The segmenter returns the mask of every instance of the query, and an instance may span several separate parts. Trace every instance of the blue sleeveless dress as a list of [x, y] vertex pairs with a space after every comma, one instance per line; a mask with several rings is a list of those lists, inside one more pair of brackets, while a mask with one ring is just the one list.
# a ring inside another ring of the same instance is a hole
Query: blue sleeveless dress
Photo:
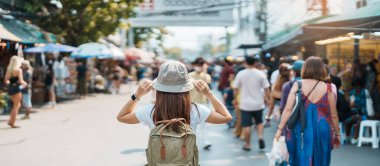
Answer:
[[[326, 92], [322, 98], [315, 103], [313, 103], [303, 95], [303, 99], [305, 100], [306, 122], [306, 127], [304, 132], [303, 139], [301, 133], [301, 128], [300, 123], [297, 123], [294, 129], [291, 130], [287, 129], [283, 132], [286, 138], [286, 142], [289, 153], [289, 164], [292, 166], [329, 166], [331, 159], [331, 152], [333, 148], [333, 136], [332, 123], [330, 113], [330, 108], [328, 100], [328, 93]], [[328, 92], [331, 92], [331, 84], [327, 85]]]

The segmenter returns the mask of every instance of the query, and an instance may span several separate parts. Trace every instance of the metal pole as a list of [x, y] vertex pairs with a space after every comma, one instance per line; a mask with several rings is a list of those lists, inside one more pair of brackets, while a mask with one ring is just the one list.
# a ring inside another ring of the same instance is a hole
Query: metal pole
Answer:
[[360, 43], [360, 40], [358, 39], [354, 39], [354, 58], [355, 60], [359, 60], [359, 56], [360, 46], [359, 47]]
[[135, 46], [134, 43], [134, 36], [133, 27], [130, 27], [128, 30], [128, 46], [130, 47], [134, 47]]
[[338, 41], [337, 46], [337, 57], [338, 61], [337, 68], [338, 74], [340, 72], [340, 68], [341, 68], [340, 64], [341, 54], [341, 45]]

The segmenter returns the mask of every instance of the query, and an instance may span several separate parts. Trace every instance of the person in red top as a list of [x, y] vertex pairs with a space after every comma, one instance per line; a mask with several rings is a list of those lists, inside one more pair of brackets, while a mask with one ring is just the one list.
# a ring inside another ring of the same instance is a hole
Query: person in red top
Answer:
[[230, 76], [235, 74], [232, 66], [232, 61], [230, 59], [226, 58], [225, 57], [223, 64], [223, 68], [220, 75], [218, 90], [222, 92], [223, 94], [224, 89], [228, 88], [230, 83], [229, 80]]

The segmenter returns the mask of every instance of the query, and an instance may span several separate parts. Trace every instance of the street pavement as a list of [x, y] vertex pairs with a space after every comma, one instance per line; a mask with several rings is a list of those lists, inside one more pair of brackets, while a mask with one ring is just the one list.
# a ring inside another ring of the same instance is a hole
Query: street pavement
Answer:
[[[0, 166], [112, 166], [143, 166], [146, 162], [144, 151], [147, 145], [149, 130], [146, 126], [138, 125], [128, 125], [120, 123], [116, 120], [116, 116], [123, 104], [127, 101], [134, 90], [135, 86], [128, 85], [124, 87], [123, 93], [116, 95], [111, 95], [101, 94], [83, 99], [60, 103], [56, 109], [40, 108], [37, 113], [33, 114], [30, 120], [18, 120], [17, 124], [23, 128], [17, 129], [9, 129], [6, 123], [8, 116], [0, 115]], [[199, 142], [201, 166], [250, 166], [254, 165], [259, 166], [265, 166], [269, 164], [264, 153], [258, 150], [257, 139], [256, 135], [253, 131], [252, 144], [252, 152], [246, 152], [241, 150], [243, 142], [234, 136], [232, 130], [228, 130], [226, 125], [208, 125], [201, 129], [209, 133], [207, 139], [213, 143], [210, 151], [203, 150], [203, 145]], [[380, 150], [365, 146], [360, 148], [350, 145], [344, 145], [339, 149], [333, 151], [332, 160], [332, 166], [373, 166], [379, 165], [380, 161]], [[272, 141], [275, 130], [274, 126], [265, 129], [265, 138], [267, 146], [266, 151], [270, 151]], [[143, 98], [140, 105], [151, 101], [152, 95], [150, 94]], [[203, 139], [200, 134], [198, 138]]]

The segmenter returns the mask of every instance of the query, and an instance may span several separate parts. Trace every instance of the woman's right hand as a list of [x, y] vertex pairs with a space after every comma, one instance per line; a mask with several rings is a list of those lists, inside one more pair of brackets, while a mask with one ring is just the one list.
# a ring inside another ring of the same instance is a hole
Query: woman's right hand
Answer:
[[142, 80], [139, 84], [135, 94], [136, 97], [141, 99], [142, 97], [148, 93], [149, 93], [149, 92], [152, 88], [153, 83], [151, 82], [153, 81], [147, 80]]

